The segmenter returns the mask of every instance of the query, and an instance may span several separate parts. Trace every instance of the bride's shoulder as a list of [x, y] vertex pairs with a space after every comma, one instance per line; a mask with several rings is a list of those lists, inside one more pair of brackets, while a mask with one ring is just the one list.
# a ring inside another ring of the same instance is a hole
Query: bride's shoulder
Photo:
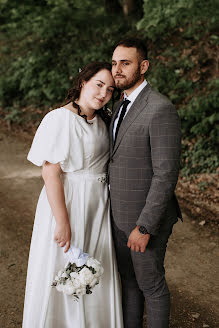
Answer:
[[63, 122], [67, 120], [69, 120], [69, 110], [67, 110], [63, 107], [59, 107], [59, 108], [54, 109], [50, 111], [44, 116], [43, 121], [48, 122], [54, 121], [55, 122], [59, 123]]
[[58, 117], [60, 118], [62, 116], [66, 116], [67, 114], [67, 113], [64, 107], [60, 107], [55, 109], [54, 109], [50, 111], [46, 114], [44, 118], [53, 118]]

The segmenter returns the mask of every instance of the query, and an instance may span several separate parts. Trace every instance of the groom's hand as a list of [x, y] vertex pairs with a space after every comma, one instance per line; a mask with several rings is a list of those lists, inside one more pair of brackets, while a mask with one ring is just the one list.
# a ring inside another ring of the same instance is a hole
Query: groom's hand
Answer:
[[127, 245], [132, 251], [141, 252], [145, 252], [147, 246], [150, 239], [150, 234], [145, 234], [145, 235], [140, 233], [139, 230], [139, 226], [138, 226], [130, 233]]

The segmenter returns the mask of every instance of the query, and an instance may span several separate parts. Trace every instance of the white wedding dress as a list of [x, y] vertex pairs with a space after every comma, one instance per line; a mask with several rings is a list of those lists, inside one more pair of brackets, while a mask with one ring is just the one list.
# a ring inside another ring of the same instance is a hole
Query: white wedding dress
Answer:
[[28, 156], [28, 160], [41, 167], [45, 161], [52, 163], [60, 163], [63, 172], [62, 177], [65, 195], [65, 199], [71, 225], [72, 237], [71, 243], [100, 261], [104, 269], [99, 285], [95, 286], [91, 295], [81, 296], [79, 302], [74, 301], [73, 298], [57, 291], [51, 284], [57, 272], [65, 266], [67, 260], [63, 255], [63, 249], [58, 246], [54, 240], [55, 221], [49, 204], [44, 186], [40, 195], [37, 207], [30, 250], [27, 277], [23, 321], [23, 328], [123, 328], [120, 287], [111, 233], [108, 191], [106, 180], [106, 172], [109, 153], [109, 142], [107, 130], [105, 124], [99, 116], [95, 116], [88, 124], [83, 118], [67, 109], [59, 108], [48, 113], [44, 118], [37, 131]]

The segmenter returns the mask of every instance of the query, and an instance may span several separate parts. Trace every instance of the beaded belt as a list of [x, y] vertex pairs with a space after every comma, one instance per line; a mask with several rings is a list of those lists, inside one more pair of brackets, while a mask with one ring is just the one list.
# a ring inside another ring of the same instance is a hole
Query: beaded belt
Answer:
[[63, 173], [63, 178], [65, 178], [76, 181], [93, 180], [95, 180], [102, 183], [106, 183], [107, 181], [107, 174], [105, 173], [98, 174], [94, 174], [89, 172], [65, 172], [67, 173]]

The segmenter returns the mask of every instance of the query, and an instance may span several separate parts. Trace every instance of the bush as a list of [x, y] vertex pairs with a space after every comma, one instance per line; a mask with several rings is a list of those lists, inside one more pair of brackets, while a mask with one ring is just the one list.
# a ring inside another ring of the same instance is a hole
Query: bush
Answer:
[[120, 19], [113, 17], [114, 23], [112, 26], [112, 17], [106, 14], [102, 1], [96, 1], [86, 0], [82, 2], [78, 0], [47, 0], [34, 2], [24, 1], [18, 4], [14, 1], [8, 1], [6, 0], [0, 3], [0, 8], [4, 14], [0, 17], [3, 21], [1, 31], [3, 48], [3, 52], [7, 54], [9, 45], [13, 48], [13, 52], [4, 57], [4, 64], [1, 68], [1, 76], [0, 80], [1, 92], [0, 96], [1, 100], [1, 107], [6, 108], [13, 107], [15, 102], [19, 102], [21, 106], [26, 106], [31, 104], [35, 106], [52, 106], [62, 101], [65, 97], [67, 91], [71, 86], [72, 77], [78, 72], [79, 68], [91, 61], [100, 60], [111, 60], [111, 50], [114, 43], [120, 36], [120, 32], [127, 22], [116, 24]]
[[121, 7], [122, 1], [104, 2], [100, 0], [44, 0], [32, 1], [0, 0], [0, 19], [2, 23], [0, 30], [1, 55], [0, 80], [0, 104], [4, 111], [2, 118], [20, 125], [27, 116], [36, 120], [36, 112], [43, 114], [43, 109], [59, 105], [64, 99], [67, 91], [71, 86], [72, 77], [77, 74], [78, 70], [90, 61], [103, 60], [111, 61], [111, 57], [114, 45], [121, 37], [130, 36], [138, 36], [148, 39], [150, 67], [147, 77], [152, 86], [170, 98], [179, 111], [182, 123], [183, 139], [182, 166], [182, 173], [187, 175], [195, 173], [215, 171], [218, 166], [218, 115], [216, 111], [218, 95], [218, 82], [216, 78], [217, 62], [217, 45], [219, 39], [215, 32], [218, 10], [216, 0], [156, 0], [152, 1], [144, 0], [143, 4], [144, 14], [139, 22], [132, 16], [126, 18], [122, 17]]
[[199, 0], [153, 0], [155, 1], [148, 0], [144, 0], [143, 10], [144, 8], [144, 17], [138, 22], [137, 27], [145, 31], [148, 38], [152, 39], [153, 41], [159, 38], [163, 38], [168, 33], [173, 33], [174, 30], [187, 27], [184, 36], [196, 38], [196, 33], [204, 32], [206, 28], [212, 30], [217, 28], [217, 21], [216, 16], [218, 5], [216, 0], [203, 1]]

